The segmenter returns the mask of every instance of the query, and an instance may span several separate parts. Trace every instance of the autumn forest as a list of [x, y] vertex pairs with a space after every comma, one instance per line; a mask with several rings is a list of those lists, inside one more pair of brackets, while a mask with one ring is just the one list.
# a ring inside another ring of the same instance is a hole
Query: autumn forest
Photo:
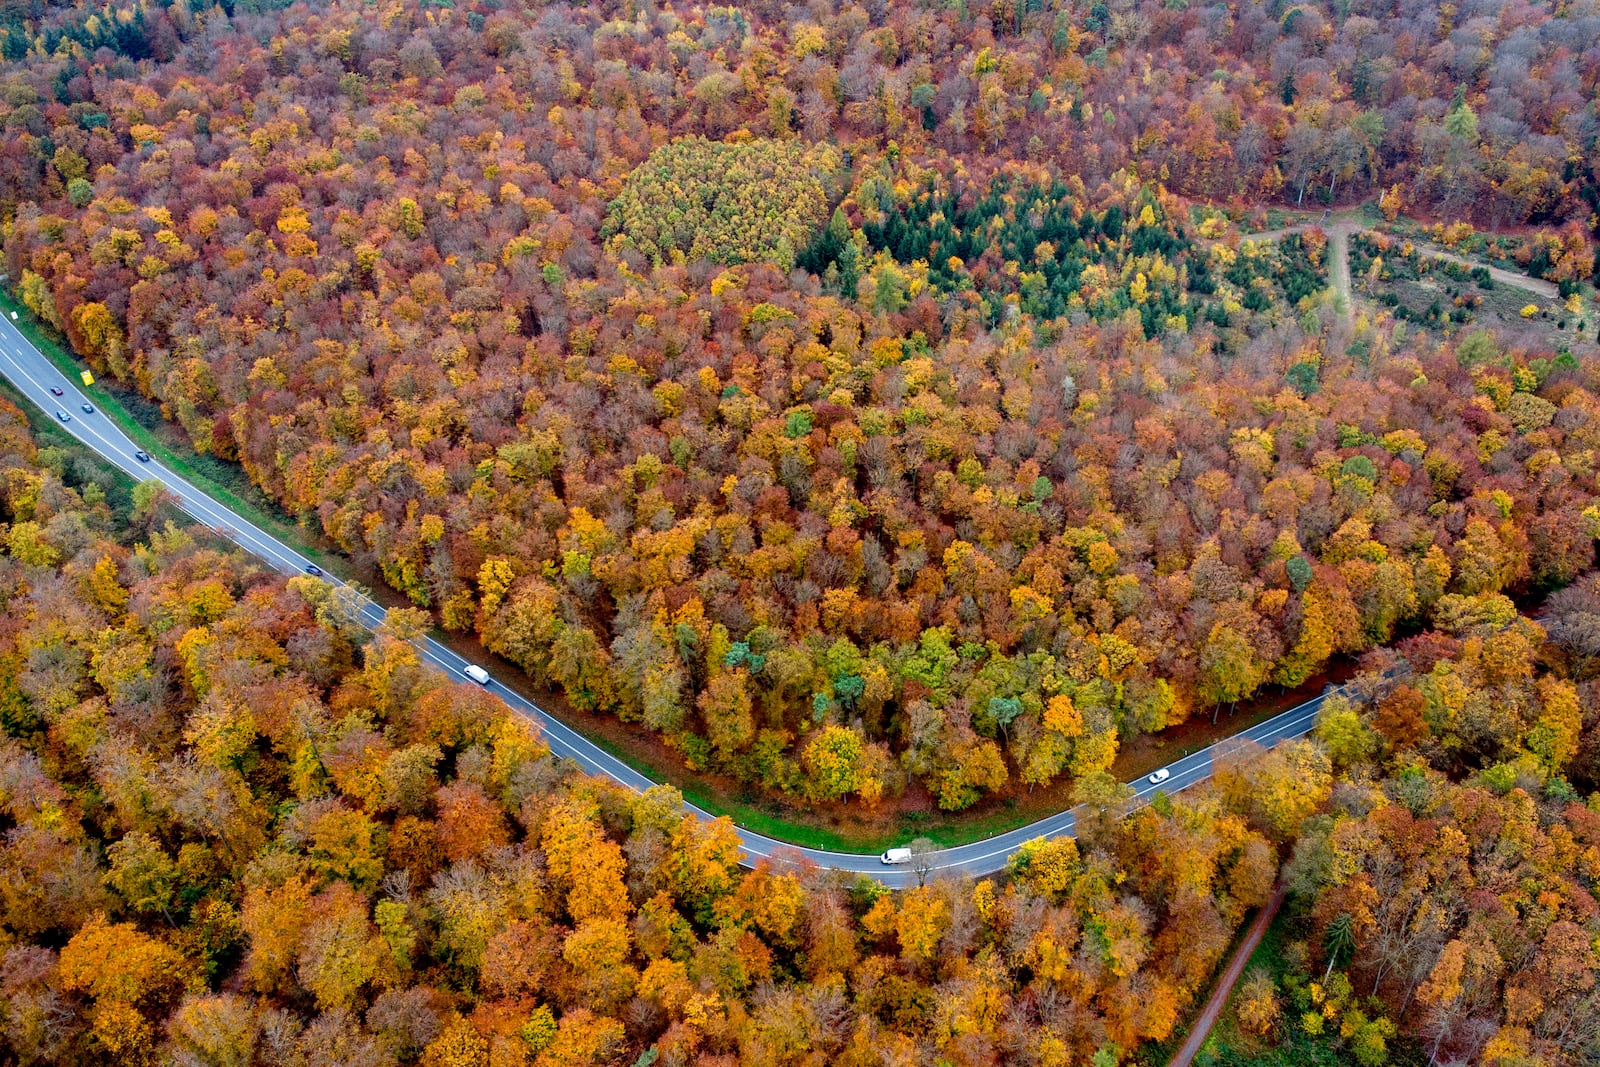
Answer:
[[[1281, 886], [1289, 899], [1201, 1063], [1468, 1063], [1536, 1067], [1600, 1062], [1600, 272], [1600, 7], [1594, 3], [1178, 0], [674, 4], [645, 0], [0, 1], [0, 274], [18, 309], [83, 366], [140, 401], [190, 454], [231, 465], [302, 533], [408, 603], [371, 633], [327, 582], [272, 572], [5, 402], [0, 417], [0, 1064], [336, 1065], [1158, 1064], [1173, 1053], [1245, 919]], [[784, 859], [743, 869], [731, 824], [688, 817], [670, 786], [639, 794], [577, 773], [492, 695], [424, 667], [410, 641], [433, 627], [475, 642], [565, 710], [621, 724], [686, 774], [711, 776], [781, 812], [986, 812], [1039, 788], [1088, 804], [1077, 835], [1029, 845], [992, 879], [935, 879], [903, 892]], [[1351, 679], [1304, 741], [1231, 753], [1206, 785], [1132, 809], [1115, 768], [1128, 749], [1297, 691], [1313, 696], [1329, 672]]]

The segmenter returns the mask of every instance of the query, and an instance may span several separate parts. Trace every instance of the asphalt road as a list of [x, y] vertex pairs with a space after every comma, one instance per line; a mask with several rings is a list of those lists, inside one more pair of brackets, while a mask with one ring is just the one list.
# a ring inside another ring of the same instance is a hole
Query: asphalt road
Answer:
[[[60, 373], [16, 328], [7, 315], [0, 315], [0, 371], [14, 386], [47, 413], [69, 413], [64, 429], [136, 480], [159, 479], [184, 511], [201, 523], [224, 531], [233, 541], [284, 573], [301, 574], [313, 562], [209, 497], [155, 459], [142, 463], [135, 458], [137, 447], [104, 413], [84, 413], [82, 405], [89, 402], [73, 380]], [[1158, 786], [1143, 778], [1133, 783], [1135, 803], [1147, 802], [1158, 790], [1173, 794], [1211, 776], [1214, 756], [1245, 739], [1266, 746], [1311, 732], [1325, 694], [1169, 765], [1170, 777]], [[1011, 853], [1028, 840], [1073, 833], [1075, 814], [1067, 811], [987, 839], [927, 854], [920, 876], [947, 874], [983, 875], [1002, 869]], [[554, 754], [574, 760], [588, 773], [607, 776], [639, 792], [655, 783], [506, 686], [491, 679], [489, 686], [506, 704], [539, 724]], [[871, 874], [894, 888], [914, 884], [920, 874], [909, 867], [884, 865], [877, 856], [798, 848], [740, 828], [738, 832], [747, 863], [772, 856], [777, 863], [802, 858], [827, 868]], [[419, 647], [423, 660], [460, 680], [468, 660], [431, 638], [422, 638]], [[383, 621], [384, 608], [363, 596], [356, 600], [360, 620], [371, 628]], [[710, 820], [708, 812], [686, 804], [698, 816]], [[325, 580], [339, 587], [339, 580], [327, 574]], [[61, 398], [50, 394], [51, 387], [62, 390]]]

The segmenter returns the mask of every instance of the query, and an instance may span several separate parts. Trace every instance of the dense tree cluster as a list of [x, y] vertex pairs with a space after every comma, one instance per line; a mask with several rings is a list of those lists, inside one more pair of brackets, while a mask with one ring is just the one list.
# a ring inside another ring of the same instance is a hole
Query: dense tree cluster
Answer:
[[99, 531], [126, 533], [40, 461], [15, 408], [0, 409], [0, 961], [0, 1058], [16, 1063], [565, 1067], [632, 1062], [723, 1064], [1059, 1063], [1116, 1060], [1143, 1040], [1164, 1038], [1206, 979], [1244, 912], [1267, 898], [1275, 870], [1274, 846], [1213, 797], [1149, 808], [1084, 840], [1037, 843], [1016, 856], [1008, 884], [947, 880], [899, 894], [785, 861], [742, 871], [730, 824], [698, 822], [666, 786], [638, 794], [575, 774], [493, 696], [419, 665], [417, 611], [397, 610], [374, 635], [352, 627], [348, 607], [318, 579], [283, 579], [170, 524], [131, 548]]
[[1081, 839], [1031, 843], [1013, 857], [1004, 881], [943, 881], [899, 894], [783, 861], [741, 871], [729, 825], [697, 823], [666, 787], [638, 795], [571, 773], [495, 698], [422, 667], [410, 642], [425, 620], [406, 609], [369, 635], [321, 581], [279, 578], [170, 524], [146, 536], [123, 524], [60, 451], [35, 448], [15, 408], [0, 412], [0, 1044], [17, 1063], [568, 1065], [628, 1062], [647, 1052], [663, 1063], [1020, 1063], [1115, 1062], [1169, 1033], [1206, 981], [1244, 913], [1270, 894], [1278, 844], [1295, 845], [1288, 875], [1306, 937], [1289, 948], [1305, 970], [1279, 986], [1258, 973], [1242, 987], [1238, 1015], [1255, 1033], [1311, 1035], [1370, 1067], [1384, 1064], [1398, 1039], [1445, 1058], [1499, 1064], [1580, 1062], [1598, 1043], [1595, 874], [1600, 823], [1575, 792], [1600, 778], [1600, 575], [1583, 574], [1533, 622], [1496, 594], [1465, 598], [1434, 628], [1378, 652], [1324, 713], [1314, 741], [1221, 758], [1214, 791], [1083, 822]]
[[[1293, 202], [1394, 189], [1397, 200], [1453, 217], [1468, 212], [1492, 224], [1562, 222], [1600, 200], [1594, 152], [1599, 11], [1582, 1], [1557, 7], [1479, 0], [1445, 11], [1428, 2], [1182, 5], [1146, 0], [1072, 0], [963, 6], [823, 3], [800, 9], [765, 2], [681, 15], [638, 4], [552, 5], [521, 13], [477, 3], [435, 9], [406, 5], [377, 22], [357, 20], [353, 11], [229, 0], [218, 5], [9, 5], [0, 12], [0, 57], [31, 68], [31, 94], [12, 92], [0, 115], [25, 137], [6, 145], [0, 205], [33, 200], [40, 185], [97, 180], [92, 171], [183, 110], [201, 137], [230, 126], [240, 98], [126, 109], [121, 83], [138, 81], [130, 60], [195, 68], [183, 89], [200, 97], [211, 78], [253, 97], [265, 84], [317, 102], [293, 136], [329, 135], [324, 99], [344, 92], [356, 109], [406, 97], [423, 109], [467, 103], [498, 84], [520, 96], [516, 126], [553, 180], [604, 184], [645, 157], [662, 134], [791, 136], [971, 159], [1027, 159], [1082, 175], [1091, 187], [1123, 167], [1209, 200], [1281, 197]], [[265, 114], [245, 119], [253, 130], [271, 122]]]
[[827, 214], [828, 197], [823, 184], [838, 168], [836, 152], [804, 150], [798, 141], [757, 140], [722, 143], [691, 137], [660, 148], [628, 176], [620, 196], [611, 204], [602, 237], [614, 236], [613, 249], [633, 249], [653, 263], [707, 260], [725, 264], [770, 262], [785, 270], [794, 265], [797, 249], [807, 246]]
[[[142, 487], [127, 506], [0, 410], [0, 1045], [18, 1063], [569, 1065], [592, 1063], [1115, 1063], [1171, 1031], [1289, 847], [1298, 973], [1246, 982], [1238, 1021], [1263, 1041], [1309, 1038], [1374, 1067], [1402, 1040], [1435, 1059], [1540, 1066], [1596, 1059], [1596, 803], [1581, 796], [1600, 785], [1599, 371], [1480, 331], [1439, 340], [1328, 298], [1328, 234], [1248, 241], [1263, 206], [1376, 196], [1386, 218], [1420, 211], [1444, 247], [1486, 251], [1558, 285], [1561, 313], [1582, 321], [1600, 206], [1600, 12], [1592, 2], [1189, 4], [1153, 0], [712, 6], [230, 1], [220, 4], [0, 4], [0, 224], [8, 286], [96, 370], [151, 396], [200, 450], [226, 459], [416, 604], [370, 636], [322, 582], [281, 578], [164, 521], [159, 492]], [[574, 775], [494, 699], [423, 669], [410, 643], [429, 616], [484, 643], [575, 704], [657, 730], [687, 761], [814, 804], [874, 803], [911, 789], [948, 810], [1069, 775], [1107, 808], [1081, 838], [1026, 847], [1001, 881], [935, 883], [899, 895], [784, 863], [743, 872], [729, 826], [686, 819], [672, 790], [635, 795]], [[1118, 819], [1109, 769], [1123, 740], [1318, 674], [1336, 655], [1371, 657], [1310, 742], [1221, 760], [1215, 789]], [[1354, 242], [1361, 274], [1423, 270], [1388, 236]], [[1465, 287], [1471, 268], [1427, 267]]]
[[[892, 314], [906, 305], [906, 269], [914, 291], [925, 287], [947, 301], [970, 302], [967, 292], [981, 298], [985, 324], [993, 327], [1020, 313], [1044, 324], [1070, 314], [1109, 323], [1135, 312], [1147, 337], [1182, 334], [1203, 320], [1219, 328], [1275, 307], [1293, 310], [1326, 287], [1322, 237], [1307, 241], [1294, 234], [1282, 241], [1224, 245], [1197, 242], [1201, 235], [1222, 233], [1227, 221], [1218, 213], [1193, 211], [1206, 217], [1193, 227], [1182, 201], [1138, 184], [1130, 174], [1120, 172], [1092, 198], [1079, 176], [1055, 181], [1040, 167], [1018, 167], [991, 180], [988, 189], [914, 165], [895, 168], [886, 161], [859, 182], [851, 201], [863, 220], [859, 238], [853, 241], [841, 215], [801, 256], [798, 265], [821, 276], [826, 290], [856, 294], [863, 266], [872, 256], [870, 307]], [[913, 197], [896, 196], [896, 187], [921, 184]]]
[[[1388, 780], [1355, 787], [1304, 841], [1303, 875], [1319, 885], [1307, 926], [1311, 945], [1347, 964], [1352, 1005], [1374, 995], [1383, 1011], [1366, 1010], [1365, 1019], [1401, 1020], [1384, 1028], [1417, 1040], [1437, 1062], [1584, 1063], [1600, 1046], [1600, 957], [1595, 950], [1594, 858], [1600, 843], [1600, 815], [1569, 797], [1550, 797], [1489, 778], [1458, 785], [1411, 768]], [[1286, 1011], [1285, 1026], [1336, 1031], [1316, 1020], [1315, 992], [1335, 988], [1324, 965], [1297, 991], [1303, 1012]], [[1362, 1036], [1370, 1044], [1382, 1031]]]
[[[1370, 655], [1364, 671], [1323, 711], [1315, 742], [1338, 774], [1322, 808], [1291, 812], [1297, 842], [1287, 875], [1299, 939], [1288, 946], [1292, 968], [1281, 988], [1263, 973], [1242, 986], [1236, 1009], [1240, 1027], [1266, 1041], [1330, 1041], [1368, 1067], [1385, 1063], [1395, 1037], [1412, 1043], [1429, 1062], [1551, 1065], [1589, 1062], [1600, 1050], [1600, 901], [1594, 896], [1600, 835], [1600, 794], [1580, 795], [1600, 782], [1600, 695], [1592, 658], [1600, 598], [1593, 572], [1549, 600], [1539, 622], [1518, 614], [1509, 602], [1494, 597], [1434, 628]], [[1251, 777], [1260, 765], [1218, 777], [1231, 802], [1278, 807]]]
[[[1363, 650], [1481, 595], [1557, 586], [1592, 562], [1596, 383], [1591, 373], [1526, 352], [1397, 343], [1379, 320], [1344, 323], [1321, 289], [1326, 238], [1316, 230], [1269, 247], [1183, 195], [1236, 202], [1385, 187], [1390, 203], [1555, 225], [1581, 213], [1580, 247], [1593, 180], [1594, 15], [1589, 4], [1385, 10], [1114, 4], [715, 8], [684, 16], [647, 6], [397, 6], [377, 18], [349, 4], [6, 13], [0, 188], [7, 272], [22, 299], [96, 369], [153, 396], [201, 450], [238, 461], [256, 483], [453, 630], [468, 631], [579, 705], [657, 729], [688, 761], [814, 801], [875, 800], [912, 787], [955, 809], [994, 791], [1104, 771], [1122, 739], [1317, 673], [1333, 654]], [[695, 190], [682, 209], [717, 225], [687, 233], [658, 205]], [[811, 176], [838, 179], [828, 225]], [[801, 271], [702, 259], [789, 258]]]

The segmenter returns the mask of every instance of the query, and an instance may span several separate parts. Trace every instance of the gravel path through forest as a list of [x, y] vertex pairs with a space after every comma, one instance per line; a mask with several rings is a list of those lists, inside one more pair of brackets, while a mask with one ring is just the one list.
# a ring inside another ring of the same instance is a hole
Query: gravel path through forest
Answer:
[[1257, 916], [1245, 938], [1237, 948], [1217, 981], [1210, 998], [1186, 1041], [1169, 1063], [1169, 1067], [1188, 1067], [1201, 1048], [1225, 1006], [1248, 961], [1286, 898], [1286, 886], [1281, 879], [1272, 896]]
[[[1349, 239], [1352, 234], [1377, 229], [1345, 213], [1334, 217], [1327, 222], [1311, 221], [1277, 229], [1245, 235], [1244, 239], [1254, 241], [1277, 241], [1290, 234], [1301, 233], [1319, 225], [1327, 234], [1331, 284], [1344, 303], [1344, 316], [1347, 327], [1353, 327], [1355, 300], [1349, 266]], [[1483, 267], [1497, 283], [1524, 290], [1548, 300], [1559, 299], [1559, 288], [1551, 282], [1465, 258], [1441, 249], [1429, 242], [1411, 238], [1412, 242], [1423, 254], [1473, 268]]]
[[1420, 253], [1473, 268], [1483, 267], [1496, 282], [1531, 292], [1547, 299], [1554, 300], [1559, 298], [1559, 289], [1554, 283], [1541, 279], [1536, 279], [1528, 275], [1491, 266], [1486, 263], [1470, 260], [1438, 248], [1426, 242], [1413, 240]]

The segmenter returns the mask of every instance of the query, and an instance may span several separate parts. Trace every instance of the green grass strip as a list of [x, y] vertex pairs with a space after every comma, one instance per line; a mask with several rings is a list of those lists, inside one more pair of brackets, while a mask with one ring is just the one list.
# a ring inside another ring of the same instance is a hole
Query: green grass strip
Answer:
[[[172, 448], [130, 411], [121, 386], [113, 388], [97, 377], [93, 386], [79, 385], [81, 372], [89, 368], [68, 352], [54, 330], [38, 320], [8, 292], [0, 291], [0, 312], [18, 314], [13, 323], [46, 358], [96, 404], [96, 408], [145, 451], [200, 490], [245, 519], [337, 574], [343, 570], [338, 557], [330, 556], [309, 537], [304, 530], [249, 483], [242, 469], [192, 450]], [[154, 413], [153, 404], [138, 397], [138, 403], [149, 404]], [[128, 394], [130, 401], [138, 394]]]
[[964, 816], [958, 813], [912, 814], [903, 820], [902, 826], [892, 831], [849, 833], [789, 820], [769, 810], [713, 793], [681, 774], [669, 773], [640, 761], [607, 737], [585, 734], [591, 741], [641, 774], [676, 787], [687, 801], [715, 816], [726, 815], [742, 828], [791, 845], [835, 852], [871, 854], [924, 837], [945, 848], [972, 843], [1022, 826], [1044, 816], [1037, 813], [1018, 813], [1004, 810]]
[[[789, 844], [828, 851], [872, 853], [924, 837], [945, 848], [965, 844], [1015, 829], [1044, 816], [1040, 813], [1002, 809], [978, 814], [913, 812], [893, 831], [852, 834], [786, 819], [763, 808], [719, 795], [695, 783], [678, 768], [664, 768], [643, 762], [608, 738], [580, 730], [588, 739], [650, 779], [674, 785], [688, 801], [714, 815], [727, 815], [743, 828]], [[219, 459], [169, 447], [132, 414], [123, 400], [123, 389], [104, 386], [97, 377], [95, 385], [80, 389], [135, 443], [200, 490], [249, 521], [266, 530], [333, 573], [349, 579], [342, 557], [325, 552], [282, 512], [251, 501], [218, 480], [218, 476], [237, 481], [244, 478], [243, 470]], [[16, 327], [74, 384], [85, 366], [68, 353], [54, 332], [5, 292], [0, 291], [0, 312], [17, 311]], [[60, 430], [42, 411], [35, 433], [48, 433], [53, 441]], [[27, 409], [39, 409], [18, 394], [12, 394]], [[143, 404], [147, 402], [133, 394], [128, 399]], [[82, 443], [61, 432], [77, 448]]]

